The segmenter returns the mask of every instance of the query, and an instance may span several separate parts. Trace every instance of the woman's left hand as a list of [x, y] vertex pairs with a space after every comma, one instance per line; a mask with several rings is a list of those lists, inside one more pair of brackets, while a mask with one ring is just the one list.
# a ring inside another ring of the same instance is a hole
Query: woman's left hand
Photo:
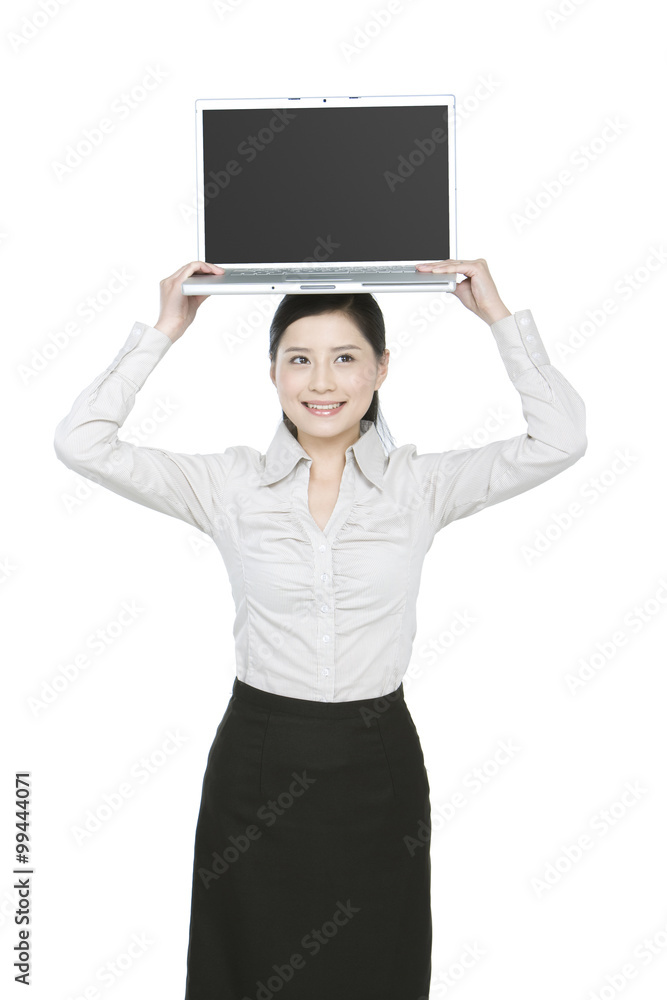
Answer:
[[473, 261], [452, 260], [450, 259], [437, 262], [425, 263], [416, 266], [416, 270], [438, 273], [461, 273], [467, 276], [457, 285], [452, 294], [456, 295], [465, 306], [490, 325], [503, 317], [512, 315], [501, 300], [485, 259], [481, 258]]

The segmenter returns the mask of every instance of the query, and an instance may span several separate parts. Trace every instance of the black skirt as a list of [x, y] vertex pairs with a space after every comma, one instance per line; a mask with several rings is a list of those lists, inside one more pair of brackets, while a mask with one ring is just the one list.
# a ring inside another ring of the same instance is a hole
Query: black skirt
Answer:
[[404, 699], [402, 686], [383, 698], [327, 703], [287, 697], [259, 690], [235, 678], [233, 692], [209, 752], [196, 831], [185, 1000], [341, 1000], [427, 1000], [431, 976], [430, 791], [419, 736]]

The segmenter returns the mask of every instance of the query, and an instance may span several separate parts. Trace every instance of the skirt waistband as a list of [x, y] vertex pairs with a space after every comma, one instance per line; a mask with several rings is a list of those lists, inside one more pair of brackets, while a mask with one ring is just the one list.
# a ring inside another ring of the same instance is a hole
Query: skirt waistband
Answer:
[[404, 692], [402, 682], [395, 691], [383, 696], [372, 698], [338, 702], [319, 702], [287, 696], [265, 691], [248, 684], [236, 677], [233, 684], [232, 696], [248, 702], [262, 709], [323, 718], [336, 718], [360, 716], [366, 720], [378, 714], [385, 714], [390, 707], [404, 704]]

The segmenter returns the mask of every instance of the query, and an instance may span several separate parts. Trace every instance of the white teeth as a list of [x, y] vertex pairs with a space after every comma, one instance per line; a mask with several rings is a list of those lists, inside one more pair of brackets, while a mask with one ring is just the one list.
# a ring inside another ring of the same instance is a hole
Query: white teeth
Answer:
[[306, 405], [310, 408], [324, 410], [330, 410], [338, 407], [342, 403], [338, 403], [325, 405], [310, 404], [306, 403]]

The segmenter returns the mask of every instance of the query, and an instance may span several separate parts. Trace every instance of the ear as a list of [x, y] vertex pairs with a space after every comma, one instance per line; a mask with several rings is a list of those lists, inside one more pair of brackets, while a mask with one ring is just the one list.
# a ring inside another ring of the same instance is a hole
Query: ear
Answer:
[[389, 349], [385, 349], [381, 358], [378, 364], [378, 372], [375, 384], [375, 390], [379, 389], [388, 374], [388, 366], [390, 353]]

